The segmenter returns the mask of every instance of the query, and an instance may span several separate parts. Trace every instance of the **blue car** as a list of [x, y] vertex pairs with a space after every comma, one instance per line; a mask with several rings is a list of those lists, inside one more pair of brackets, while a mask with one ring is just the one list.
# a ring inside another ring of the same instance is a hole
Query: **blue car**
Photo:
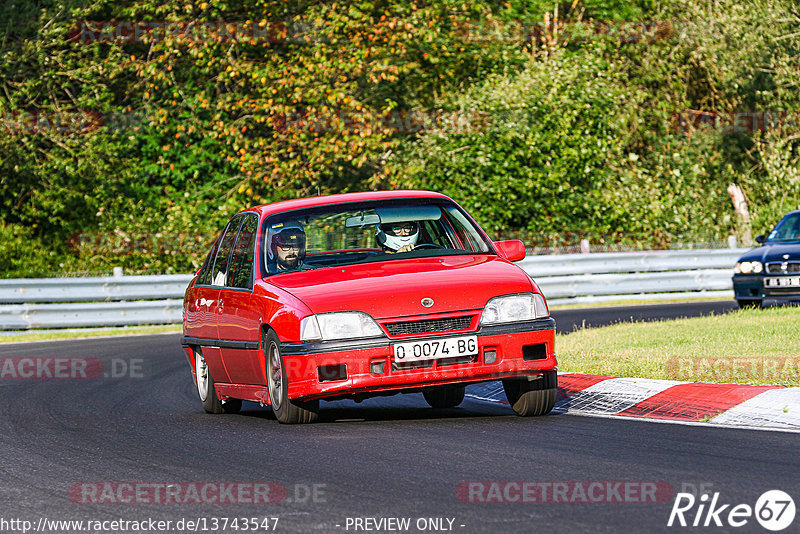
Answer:
[[768, 236], [759, 235], [756, 239], [760, 246], [747, 252], [739, 258], [734, 269], [733, 283], [736, 300], [740, 307], [760, 307], [765, 299], [784, 300], [800, 300], [800, 209], [786, 214]]

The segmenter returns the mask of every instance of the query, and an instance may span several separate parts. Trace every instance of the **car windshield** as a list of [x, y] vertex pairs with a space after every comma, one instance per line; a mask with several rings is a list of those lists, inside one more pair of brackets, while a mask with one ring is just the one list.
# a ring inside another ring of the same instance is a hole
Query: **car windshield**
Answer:
[[767, 241], [781, 241], [796, 240], [800, 239], [800, 213], [796, 213], [787, 216], [781, 220], [775, 228], [769, 235]]
[[491, 244], [458, 206], [445, 200], [433, 199], [403, 199], [333, 205], [289, 212], [270, 217], [265, 221], [263, 250], [265, 266], [270, 274], [293, 270], [302, 270], [376, 261], [389, 261], [407, 258], [482, 253], [493, 253]]

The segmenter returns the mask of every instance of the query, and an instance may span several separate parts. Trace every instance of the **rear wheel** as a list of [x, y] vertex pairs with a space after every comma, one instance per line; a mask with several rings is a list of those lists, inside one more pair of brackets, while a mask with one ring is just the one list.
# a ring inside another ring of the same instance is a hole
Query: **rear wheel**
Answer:
[[454, 384], [456, 385], [446, 385], [427, 388], [423, 390], [423, 395], [428, 404], [433, 408], [437, 408], [441, 409], [448, 408], [453, 408], [461, 404], [465, 396], [465, 385]]
[[280, 352], [280, 347], [277, 335], [271, 329], [264, 338], [264, 346], [267, 376], [267, 384], [270, 401], [274, 414], [279, 422], [288, 424], [307, 423], [315, 422], [318, 418], [319, 406], [319, 400], [303, 402], [294, 401], [288, 398], [288, 383], [286, 371]]
[[516, 414], [522, 416], [540, 416], [549, 413], [554, 407], [557, 395], [557, 374], [553, 372], [537, 376], [527, 377], [519, 379], [509, 379], [503, 380], [503, 385], [508, 402]]
[[763, 302], [760, 300], [741, 299], [736, 301], [740, 309], [757, 309], [762, 307]]
[[242, 400], [229, 398], [224, 400], [220, 400], [216, 393], [213, 379], [201, 351], [195, 348], [195, 362], [196, 382], [198, 393], [204, 409], [208, 413], [218, 414], [227, 413], [237, 413], [241, 408]]

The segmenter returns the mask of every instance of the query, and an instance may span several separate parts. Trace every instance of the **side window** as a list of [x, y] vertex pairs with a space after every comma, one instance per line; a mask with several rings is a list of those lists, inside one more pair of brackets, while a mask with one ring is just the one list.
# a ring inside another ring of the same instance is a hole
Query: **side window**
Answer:
[[254, 261], [255, 241], [258, 222], [258, 216], [248, 215], [245, 218], [240, 230], [239, 235], [234, 251], [231, 267], [232, 271], [228, 278], [228, 286], [239, 288], [252, 288], [252, 278]]
[[210, 284], [216, 286], [224, 286], [226, 283], [226, 278], [229, 267], [230, 252], [234, 244], [238, 229], [242, 221], [242, 217], [238, 216], [233, 218], [227, 227], [220, 243], [212, 271]]
[[458, 237], [464, 245], [464, 249], [476, 252], [488, 252], [489, 249], [474, 229], [472, 225], [462, 213], [453, 206], [447, 208], [448, 216], [453, 220], [456, 231]]
[[218, 242], [217, 240], [213, 245], [211, 250], [204, 261], [199, 273], [198, 278], [197, 284], [209, 284], [211, 277], [210, 275], [214, 257]]

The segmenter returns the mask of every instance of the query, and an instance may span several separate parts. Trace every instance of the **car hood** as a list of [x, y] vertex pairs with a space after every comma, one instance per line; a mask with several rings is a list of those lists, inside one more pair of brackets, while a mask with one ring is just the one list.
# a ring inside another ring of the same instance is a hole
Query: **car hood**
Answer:
[[[490, 298], [500, 295], [531, 291], [533, 287], [530, 277], [518, 267], [496, 256], [484, 255], [460, 255], [375, 262], [289, 273], [269, 278], [269, 282], [291, 293], [300, 299], [315, 313], [353, 310], [366, 312], [374, 318], [381, 319], [467, 310], [482, 309]], [[420, 300], [427, 297], [434, 300], [433, 307], [423, 307]]]
[[[767, 243], [762, 246], [758, 247], [747, 252], [740, 257], [739, 261], [752, 261], [771, 262], [796, 261], [800, 260], [800, 240], [787, 243]], [[784, 258], [785, 254], [789, 257]]]

